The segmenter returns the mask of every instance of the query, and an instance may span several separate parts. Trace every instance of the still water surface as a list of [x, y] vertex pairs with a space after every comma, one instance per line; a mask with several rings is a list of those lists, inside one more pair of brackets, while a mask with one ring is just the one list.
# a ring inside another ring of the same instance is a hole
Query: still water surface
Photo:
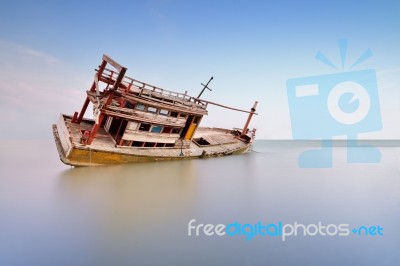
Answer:
[[[50, 140], [26, 140], [22, 141], [0, 141], [0, 265], [400, 265], [400, 147], [381, 147], [382, 159], [381, 164], [345, 164], [346, 148], [335, 146], [333, 169], [302, 169], [297, 166], [297, 155], [307, 147], [287, 141], [256, 141], [253, 152], [245, 155], [199, 160], [78, 168], [73, 168], [63, 165], [59, 160], [54, 143]], [[310, 223], [365, 225], [381, 225], [384, 229], [384, 236], [312, 237], [292, 237], [283, 242], [279, 237], [257, 236], [247, 242], [244, 236], [229, 237], [188, 236], [188, 222], [195, 218], [197, 223], [228, 224], [236, 221], [242, 223]]]

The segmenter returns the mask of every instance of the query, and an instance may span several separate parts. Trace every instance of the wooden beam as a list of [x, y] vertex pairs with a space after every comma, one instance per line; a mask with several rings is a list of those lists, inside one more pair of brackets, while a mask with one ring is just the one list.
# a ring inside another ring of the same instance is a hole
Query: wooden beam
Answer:
[[94, 75], [94, 83], [96, 94], [96, 96], [100, 96], [99, 86], [99, 82], [98, 75], [96, 72]]
[[235, 111], [247, 113], [252, 114], [258, 115], [258, 114], [252, 111], [249, 111], [235, 108], [227, 106], [213, 102], [197, 98], [192, 98], [197, 101], [203, 102], [217, 106], [227, 109], [233, 110]]
[[[107, 78], [106, 79], [103, 75], [102, 77], [99, 77], [99, 81], [103, 82], [110, 85], [115, 84], [115, 80]], [[120, 83], [119, 87], [124, 88], [122, 89], [127, 89], [127, 86], [123, 85], [125, 84]]]
[[251, 109], [251, 113], [250, 113], [241, 133], [241, 136], [245, 135], [247, 132], [248, 127], [252, 117], [255, 113], [258, 102], [256, 100], [252, 108]]
[[120, 71], [120, 72], [113, 86], [113, 90], [117, 90], [121, 83], [123, 79], [126, 72], [127, 68], [125, 68], [123, 67]]
[[183, 128], [185, 124], [179, 121], [179, 123], [177, 122], [172, 122], [156, 120], [142, 117], [136, 117], [129, 114], [122, 113], [107, 109], [106, 109], [101, 112], [110, 116], [124, 118], [130, 121], [141, 122], [143, 122], [151, 124], [159, 124], [164, 126], [175, 127]]
[[[102, 123], [103, 120], [105, 116], [106, 115], [102, 112], [100, 112], [99, 116], [98, 123], [95, 123], [91, 131], [91, 132], [87, 141], [87, 145], [90, 145], [95, 137], [99, 128]], [[110, 93], [106, 102], [104, 105], [105, 108], [108, 104], [110, 104], [114, 96], [114, 94], [112, 93]]]
[[81, 110], [79, 114], [79, 116], [76, 121], [77, 124], [80, 124], [82, 120], [87, 108], [90, 101], [88, 96], [87, 96]]
[[98, 72], [98, 76], [101, 77], [106, 67], [107, 63], [107, 61], [103, 60], [102, 63], [99, 68]]
[[120, 72], [121, 72], [124, 67], [117, 62], [109, 56], [105, 54], [103, 54], [103, 58], [102, 59], [106, 62], [113, 66], [115, 68]]
[[171, 111], [173, 111], [190, 114], [199, 115], [206, 115], [208, 114], [207, 110], [192, 107], [184, 106], [183, 104], [179, 105], [174, 104], [172, 103], [155, 101], [155, 100], [145, 97], [138, 97], [130, 95], [124, 95], [122, 96], [132, 100], [146, 105], [151, 106], [158, 108], [167, 109]]

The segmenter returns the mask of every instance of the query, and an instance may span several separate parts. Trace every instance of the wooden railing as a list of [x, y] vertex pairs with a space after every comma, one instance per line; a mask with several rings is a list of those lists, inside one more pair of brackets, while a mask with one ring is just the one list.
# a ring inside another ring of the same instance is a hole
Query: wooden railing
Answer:
[[[126, 88], [129, 93], [135, 94], [139, 96], [144, 95], [155, 98], [163, 100], [169, 102], [177, 101], [184, 102], [188, 102], [193, 104], [197, 107], [202, 109], [206, 109], [208, 104], [207, 102], [202, 102], [202, 101], [188, 95], [189, 94], [176, 92], [160, 88], [156, 86], [125, 76], [121, 83], [122, 87]], [[102, 81], [108, 84], [113, 84], [113, 83], [118, 75], [118, 72], [113, 71], [109, 69], [105, 68], [100, 79]]]

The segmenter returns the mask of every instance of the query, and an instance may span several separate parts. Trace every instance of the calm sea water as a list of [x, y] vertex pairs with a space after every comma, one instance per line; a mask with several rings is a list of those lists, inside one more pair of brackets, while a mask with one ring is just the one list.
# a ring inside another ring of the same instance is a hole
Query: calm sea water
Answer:
[[[71, 168], [60, 163], [53, 140], [26, 140], [22, 141], [1, 141], [0, 160], [0, 265], [400, 265], [400, 148], [388, 142], [381, 146], [382, 162], [378, 164], [346, 164], [346, 147], [334, 147], [334, 167], [327, 169], [302, 169], [297, 166], [297, 155], [308, 147], [305, 143], [296, 144], [289, 141], [256, 141], [253, 152], [245, 155], [199, 160], [78, 168]], [[325, 224], [378, 225], [384, 228], [384, 236], [359, 236], [352, 234], [346, 237], [301, 236], [291, 237], [284, 242], [279, 237], [257, 236], [250, 240], [243, 236], [188, 236], [188, 222], [196, 218], [196, 223], [229, 224], [234, 222], [243, 223], [297, 223], [310, 224], [321, 222]]]

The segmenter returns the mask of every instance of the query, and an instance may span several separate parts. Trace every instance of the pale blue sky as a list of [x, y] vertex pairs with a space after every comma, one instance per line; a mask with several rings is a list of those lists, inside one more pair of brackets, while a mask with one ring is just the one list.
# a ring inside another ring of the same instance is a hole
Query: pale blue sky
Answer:
[[[0, 136], [4, 138], [51, 138], [51, 123], [56, 121], [60, 112], [71, 114], [81, 108], [84, 96], [92, 81], [94, 68], [99, 64], [103, 53], [107, 53], [128, 68], [128, 75], [167, 89], [182, 91], [188, 90], [190, 94], [197, 95], [203, 82], [214, 76], [211, 86], [213, 91], [204, 93], [204, 98], [241, 108], [250, 108], [255, 99], [259, 101], [259, 116], [254, 119], [253, 125], [258, 127], [258, 138], [291, 138], [291, 131], [286, 90], [286, 79], [335, 73], [336, 71], [314, 59], [319, 50], [339, 65], [340, 59], [337, 41], [342, 38], [348, 39], [347, 63], [353, 61], [369, 47], [375, 55], [353, 70], [375, 69], [377, 73], [382, 116], [384, 128], [381, 132], [372, 133], [366, 137], [387, 138], [399, 138], [400, 88], [400, 1], [166, 1], [9, 1], [0, 3], [0, 87], [2, 94], [0, 101], [0, 121], [3, 125]], [[210, 108], [210, 115], [204, 121], [205, 125], [230, 127], [243, 125], [246, 115]]]

